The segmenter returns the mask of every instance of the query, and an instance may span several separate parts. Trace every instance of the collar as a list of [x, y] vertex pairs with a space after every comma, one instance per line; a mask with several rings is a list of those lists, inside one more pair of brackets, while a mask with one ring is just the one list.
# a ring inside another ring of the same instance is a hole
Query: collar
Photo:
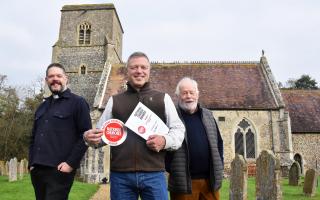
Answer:
[[130, 92], [134, 93], [143, 92], [151, 90], [150, 83], [150, 82], [145, 83], [143, 86], [143, 88], [142, 86], [138, 92], [135, 88], [133, 88], [129, 82], [125, 83], [127, 84], [127, 91]]
[[[50, 96], [45, 98], [45, 100], [52, 99], [67, 98], [69, 98], [71, 96], [71, 92], [69, 88], [67, 88], [67, 89], [62, 92], [62, 93], [54, 95], [55, 94], [50, 95]], [[58, 97], [55, 96], [57, 95]]]

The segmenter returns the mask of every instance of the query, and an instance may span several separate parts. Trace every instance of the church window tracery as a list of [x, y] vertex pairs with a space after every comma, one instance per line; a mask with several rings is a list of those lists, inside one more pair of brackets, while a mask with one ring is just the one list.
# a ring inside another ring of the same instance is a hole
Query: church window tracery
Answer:
[[91, 29], [91, 25], [89, 23], [85, 22], [79, 25], [79, 44], [82, 45], [89, 45], [90, 43]]
[[255, 157], [256, 152], [255, 147], [255, 133], [251, 130], [254, 130], [252, 126], [247, 120], [243, 119], [238, 125], [237, 131], [236, 132], [234, 136], [235, 144], [235, 153], [238, 154], [245, 156], [243, 157], [245, 158], [254, 159]]

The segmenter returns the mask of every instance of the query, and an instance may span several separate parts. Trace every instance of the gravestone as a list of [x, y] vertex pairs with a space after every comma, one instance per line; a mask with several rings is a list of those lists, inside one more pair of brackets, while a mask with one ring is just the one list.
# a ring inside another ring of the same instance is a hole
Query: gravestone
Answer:
[[5, 174], [4, 175], [5, 171], [5, 161], [0, 160], [0, 176], [4, 176]]
[[26, 164], [26, 160], [24, 159], [23, 159], [20, 161], [19, 168], [19, 179], [22, 180], [24, 175], [26, 173], [26, 169], [25, 171], [26, 167], [25, 168]]
[[9, 165], [9, 182], [16, 181], [17, 179], [17, 159], [15, 158], [11, 159], [10, 158]]
[[230, 186], [229, 191], [229, 199], [232, 200], [247, 200], [247, 183], [248, 173], [247, 164], [242, 155], [236, 154], [235, 158], [234, 159], [231, 164]]
[[23, 159], [25, 163], [25, 167], [24, 165], [25, 169], [24, 170], [25, 174], [29, 173], [28, 164], [28, 160], [25, 158]]
[[301, 170], [300, 165], [296, 160], [291, 166], [289, 172], [289, 185], [294, 186], [298, 186], [299, 184], [300, 174]]
[[256, 200], [278, 200], [282, 199], [282, 194], [280, 186], [280, 161], [274, 155], [271, 150], [263, 150], [260, 154], [256, 162], [256, 196]]
[[316, 170], [312, 169], [308, 169], [310, 170], [307, 170], [304, 181], [304, 184], [303, 191], [305, 195], [311, 197], [315, 195], [316, 189], [317, 178], [318, 174], [317, 174]]
[[6, 161], [4, 174], [5, 176], [9, 176], [9, 161]]

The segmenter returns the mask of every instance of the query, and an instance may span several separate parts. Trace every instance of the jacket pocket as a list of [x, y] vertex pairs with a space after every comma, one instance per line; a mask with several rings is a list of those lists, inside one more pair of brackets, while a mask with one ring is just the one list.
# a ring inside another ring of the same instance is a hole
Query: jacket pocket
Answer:
[[62, 131], [71, 131], [73, 126], [72, 114], [70, 113], [59, 112], [55, 112], [53, 115], [54, 125], [53, 129], [59, 132]]

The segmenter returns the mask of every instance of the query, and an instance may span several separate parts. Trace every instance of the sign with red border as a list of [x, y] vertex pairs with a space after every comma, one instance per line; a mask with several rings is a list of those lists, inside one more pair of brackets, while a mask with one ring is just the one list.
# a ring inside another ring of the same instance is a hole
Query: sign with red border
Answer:
[[125, 140], [127, 136], [127, 132], [123, 122], [117, 119], [108, 119], [103, 125], [101, 129], [103, 130], [102, 141], [111, 146], [117, 146], [123, 143]]

